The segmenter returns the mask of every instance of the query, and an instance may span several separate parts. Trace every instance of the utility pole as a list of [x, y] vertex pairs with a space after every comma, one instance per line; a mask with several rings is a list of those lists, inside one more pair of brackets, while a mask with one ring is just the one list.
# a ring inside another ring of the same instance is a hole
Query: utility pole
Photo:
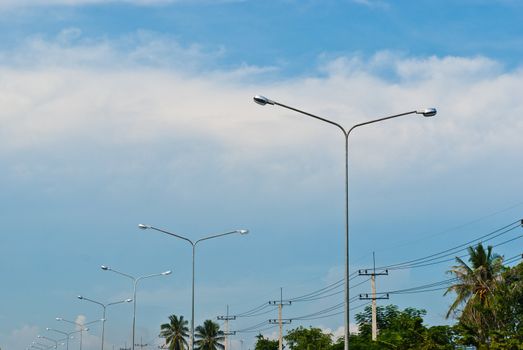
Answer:
[[237, 316], [229, 316], [229, 305], [227, 305], [227, 311], [225, 316], [218, 316], [217, 319], [219, 320], [223, 320], [225, 323], [225, 330], [224, 334], [225, 338], [225, 346], [224, 350], [229, 350], [229, 341], [228, 336], [231, 335], [235, 335], [237, 331], [229, 331], [229, 320], [235, 320]]
[[140, 338], [140, 344], [135, 344], [134, 343], [135, 347], [139, 347], [140, 349], [144, 349], [143, 348], [148, 346], [150, 344], [144, 344], [141, 336]]
[[284, 305], [291, 305], [292, 301], [283, 301], [282, 292], [282, 288], [280, 288], [280, 300], [278, 301], [269, 301], [269, 304], [274, 305], [278, 305], [278, 320], [272, 319], [268, 320], [270, 324], [274, 324], [278, 323], [279, 325], [279, 350], [283, 350], [283, 324], [288, 324], [292, 322], [292, 320], [290, 319], [282, 319], [282, 309]]
[[375, 254], [373, 251], [373, 268], [370, 272], [366, 269], [358, 271], [360, 276], [371, 276], [371, 297], [367, 294], [360, 294], [359, 297], [360, 300], [372, 300], [372, 340], [375, 341], [377, 340], [377, 312], [376, 299], [390, 299], [388, 294], [378, 297], [376, 295], [376, 276], [388, 275], [388, 270], [386, 269], [380, 272], [376, 272], [375, 261]]
[[125, 344], [123, 348], [119, 348], [119, 350], [131, 350], [131, 348], [127, 348], [127, 344], [125, 341]]

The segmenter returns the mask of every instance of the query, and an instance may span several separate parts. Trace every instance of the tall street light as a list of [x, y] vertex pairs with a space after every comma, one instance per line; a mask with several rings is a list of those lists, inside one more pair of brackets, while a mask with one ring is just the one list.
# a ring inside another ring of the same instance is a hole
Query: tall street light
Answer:
[[192, 240], [188, 238], [165, 230], [148, 225], [140, 224], [139, 223], [138, 227], [143, 230], [150, 229], [158, 231], [169, 235], [183, 240], [191, 244], [192, 248], [192, 291], [191, 314], [191, 350], [194, 350], [194, 322], [195, 288], [195, 250], [198, 243], [207, 240], [234, 234], [246, 235], [250, 232], [245, 229], [241, 229], [219, 234], [212, 235], [201, 238], [193, 242]]
[[[54, 343], [54, 348], [57, 349], [58, 345], [59, 342], [64, 340], [66, 339], [62, 339], [58, 340], [44, 336], [40, 335], [37, 335], [37, 338], [44, 339], [50, 341]], [[35, 343], [35, 344], [40, 345], [45, 345], [40, 343]]]
[[401, 113], [356, 124], [348, 129], [337, 123], [328, 119], [288, 106], [260, 95], [256, 95], [253, 99], [258, 104], [263, 106], [268, 104], [271, 105], [276, 105], [299, 113], [332, 125], [338, 128], [343, 134], [345, 142], [345, 277], [345, 314], [344, 349], [348, 350], [349, 346], [349, 324], [350, 320], [349, 307], [349, 185], [348, 181], [349, 171], [348, 165], [349, 159], [349, 136], [353, 130], [359, 127], [387, 120], [408, 115], [419, 114], [425, 117], [430, 117], [435, 116], [437, 112], [435, 108], [429, 108]]
[[66, 350], [69, 350], [69, 339], [74, 337], [70, 336], [75, 333], [82, 332], [81, 330], [77, 331], [69, 332], [70, 333], [65, 332], [55, 329], [47, 327], [46, 330], [49, 331], [54, 331], [54, 332], [62, 334], [66, 336]]
[[159, 273], [148, 275], [137, 277], [132, 276], [114, 269], [108, 266], [102, 265], [101, 269], [105, 271], [111, 271], [115, 273], [119, 274], [132, 280], [133, 282], [133, 313], [132, 336], [132, 350], [136, 349], [135, 348], [135, 331], [136, 309], [136, 294], [137, 284], [140, 280], [160, 276], [166, 276], [171, 274], [173, 271], [169, 270]]
[[100, 322], [103, 320], [97, 320], [86, 323], [83, 324], [68, 320], [65, 319], [61, 317], [56, 317], [56, 320], [66, 322], [80, 327], [80, 330], [76, 332], [80, 332], [80, 337], [79, 350], [82, 350], [82, 345], [83, 331], [87, 331], [90, 329], [84, 326], [91, 324], [98, 322]]
[[85, 300], [99, 305], [103, 308], [102, 325], [101, 346], [101, 350], [105, 349], [104, 348], [104, 335], [106, 316], [106, 308], [109, 306], [119, 304], [126, 302], [130, 302], [133, 300], [131, 299], [127, 299], [119, 301], [109, 303], [105, 304], [102, 303], [88, 298], [80, 295], [79, 294], [78, 299], [83, 300]]

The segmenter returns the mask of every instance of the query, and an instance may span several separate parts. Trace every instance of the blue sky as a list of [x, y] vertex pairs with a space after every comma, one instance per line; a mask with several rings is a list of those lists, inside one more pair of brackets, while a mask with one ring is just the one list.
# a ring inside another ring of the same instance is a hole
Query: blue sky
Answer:
[[[225, 313], [227, 303], [234, 315], [278, 297], [280, 286], [288, 298], [306, 294], [341, 279], [343, 268], [343, 139], [331, 127], [275, 107], [254, 105], [251, 97], [257, 93], [332, 119], [348, 126], [365, 120], [434, 105], [439, 111], [437, 118], [408, 117], [358, 130], [351, 138], [351, 270], [369, 267], [375, 250], [379, 265], [401, 262], [459, 245], [521, 218], [522, 138], [522, 5], [516, 1], [304, 1], [52, 1], [0, 1], [0, 153], [3, 233], [0, 240], [0, 348], [23, 349], [47, 327], [69, 330], [54, 317], [92, 321], [100, 316], [97, 307], [75, 299], [78, 293], [105, 303], [126, 298], [132, 293], [129, 281], [98, 268], [102, 263], [138, 276], [174, 269], [172, 276], [143, 281], [138, 294], [137, 334], [145, 342], [159, 344], [159, 327], [172, 312], [190, 318], [190, 249], [185, 243], [157, 233], [137, 230], [137, 223], [150, 224], [195, 238], [239, 228], [251, 229], [248, 236], [232, 236], [200, 245], [197, 257], [196, 322]], [[445, 279], [448, 263], [424, 268], [397, 271], [377, 282], [382, 291], [407, 288]], [[428, 309], [427, 323], [442, 324], [450, 299], [436, 292], [392, 297], [391, 303]], [[131, 306], [119, 305], [109, 309], [106, 346], [122, 347], [130, 342]], [[308, 303], [298, 303], [284, 310], [286, 318], [309, 314], [340, 302], [341, 295]], [[318, 326], [339, 334], [342, 315], [297, 324]], [[276, 316], [276, 312], [232, 322], [231, 329], [242, 329]], [[233, 338], [233, 350], [250, 347], [256, 333], [244, 333]], [[498, 253], [509, 257], [522, 253], [520, 240], [499, 247]], [[99, 347], [99, 328], [95, 326], [83, 345], [88, 350]], [[522, 235], [518, 229], [490, 243]], [[353, 292], [369, 292], [366, 283]], [[274, 337], [275, 328], [263, 333]]]

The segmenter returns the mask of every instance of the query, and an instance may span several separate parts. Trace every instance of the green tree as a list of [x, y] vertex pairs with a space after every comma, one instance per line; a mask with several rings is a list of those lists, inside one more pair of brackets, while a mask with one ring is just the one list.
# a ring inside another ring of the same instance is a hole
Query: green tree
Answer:
[[492, 306], [493, 314], [495, 317], [495, 328], [490, 330], [489, 336], [492, 349], [518, 349], [513, 345], [517, 344], [523, 349], [523, 262], [516, 266], [505, 270], [502, 279], [504, 283], [499, 285], [495, 291]]
[[276, 340], [270, 340], [266, 338], [261, 334], [260, 334], [256, 336], [257, 340], [255, 346], [255, 350], [278, 350], [279, 342]]
[[184, 320], [183, 316], [178, 317], [175, 315], [170, 315], [169, 318], [170, 322], [161, 325], [160, 337], [165, 338], [165, 343], [169, 346], [169, 350], [183, 350], [187, 348], [188, 344], [186, 338], [188, 337], [188, 333], [187, 320]]
[[224, 345], [222, 343], [224, 340], [224, 333], [219, 329], [219, 325], [211, 320], [205, 320], [203, 326], [196, 327], [195, 340], [195, 348], [198, 350], [211, 350], [224, 349]]
[[496, 317], [491, 306], [494, 300], [494, 296], [496, 289], [501, 283], [503, 267], [502, 262], [502, 258], [492, 253], [492, 246], [488, 246], [486, 251], [481, 243], [474, 247], [468, 247], [470, 265], [466, 263], [460, 258], [456, 257], [457, 264], [448, 272], [456, 277], [457, 282], [449, 287], [445, 293], [445, 295], [451, 292], [456, 293], [456, 298], [449, 308], [446, 316], [456, 315], [463, 329], [467, 329], [470, 337], [474, 340], [472, 345], [486, 344], [490, 330], [495, 328]]
[[427, 330], [424, 334], [424, 340], [421, 345], [420, 350], [451, 350], [455, 348], [454, 344], [455, 332], [453, 328], [449, 326], [434, 326], [427, 329]]
[[423, 325], [423, 316], [427, 313], [423, 310], [412, 308], [407, 308], [401, 311], [396, 305], [389, 305], [377, 307], [377, 323], [379, 327], [378, 339], [375, 342], [371, 340], [371, 307], [367, 306], [363, 312], [357, 314], [355, 317], [358, 324], [359, 334], [351, 336], [350, 341], [351, 349], [356, 350], [392, 349], [411, 350], [445, 350], [454, 348], [454, 332], [451, 327], [445, 326], [437, 326], [428, 328]]
[[307, 329], [301, 326], [287, 332], [287, 334], [284, 338], [288, 347], [292, 350], [328, 350], [332, 343], [332, 338], [331, 334], [327, 334], [323, 333], [321, 329], [311, 327]]

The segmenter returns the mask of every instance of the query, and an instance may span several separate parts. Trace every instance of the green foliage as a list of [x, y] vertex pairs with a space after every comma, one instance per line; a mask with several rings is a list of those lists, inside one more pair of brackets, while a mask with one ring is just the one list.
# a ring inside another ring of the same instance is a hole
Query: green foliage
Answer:
[[496, 319], [492, 305], [494, 299], [494, 295], [498, 286], [502, 285], [501, 274], [503, 270], [502, 258], [492, 253], [492, 246], [488, 246], [486, 251], [481, 243], [474, 247], [468, 247], [470, 265], [466, 263], [460, 258], [456, 257], [457, 264], [448, 272], [457, 278], [457, 282], [448, 288], [445, 294], [452, 292], [456, 293], [456, 298], [448, 310], [447, 317], [453, 314], [458, 315], [459, 322], [466, 328], [474, 330], [469, 335], [475, 338], [475, 342], [479, 344], [483, 344], [487, 343], [489, 331], [495, 328]]
[[476, 248], [469, 247], [469, 265], [459, 258], [455, 258], [459, 264], [453, 267], [449, 272], [456, 276], [459, 281], [448, 289], [446, 293], [455, 292], [457, 297], [448, 311], [456, 316], [458, 323], [455, 328], [458, 337], [457, 342], [466, 345], [473, 345], [480, 349], [523, 349], [523, 264], [510, 268], [502, 266], [502, 258], [492, 253], [492, 247], [489, 246], [486, 251], [480, 243]]
[[169, 318], [170, 322], [161, 325], [161, 331], [159, 336], [165, 338], [165, 343], [169, 346], [169, 350], [183, 350], [187, 348], [188, 344], [186, 339], [188, 336], [188, 331], [187, 322], [182, 315], [179, 318], [175, 315], [170, 315]]
[[195, 330], [195, 349], [200, 350], [211, 350], [224, 349], [224, 345], [222, 343], [224, 340], [224, 336], [223, 332], [219, 329], [219, 325], [211, 320], [206, 320], [202, 326], [198, 326]]
[[358, 335], [352, 335], [350, 339], [351, 349], [355, 350], [364, 349], [368, 350], [389, 349], [414, 350], [441, 350], [454, 349], [455, 341], [455, 332], [452, 327], [446, 326], [437, 326], [428, 328], [423, 325], [423, 317], [427, 311], [413, 308], [408, 308], [401, 310], [395, 305], [377, 307], [377, 323], [379, 326], [379, 331], [377, 341], [373, 342], [371, 339], [371, 306], [366, 307], [364, 311], [355, 315], [360, 332]]
[[429, 328], [428, 328], [424, 334], [424, 339], [422, 344], [420, 348], [422, 350], [451, 350], [455, 348], [454, 346], [455, 332], [453, 328], [449, 326], [434, 326]]
[[329, 349], [332, 343], [332, 335], [323, 333], [321, 329], [317, 328], [305, 328], [301, 326], [300, 327], [290, 330], [284, 338], [288, 347], [292, 350], [325, 350]]
[[266, 338], [262, 337], [264, 336], [260, 334], [256, 336], [257, 340], [255, 346], [255, 350], [278, 350], [279, 342], [276, 340], [270, 340]]

